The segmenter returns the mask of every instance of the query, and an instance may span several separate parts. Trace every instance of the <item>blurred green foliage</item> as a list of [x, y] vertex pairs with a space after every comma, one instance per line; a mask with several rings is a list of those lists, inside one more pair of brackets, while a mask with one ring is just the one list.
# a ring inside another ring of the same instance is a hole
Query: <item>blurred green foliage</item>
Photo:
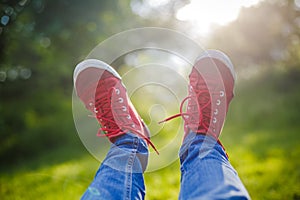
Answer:
[[[2, 80], [0, 84], [0, 121], [1, 127], [0, 154], [1, 162], [5, 163], [34, 155], [45, 150], [64, 144], [78, 143], [72, 120], [71, 102], [72, 88], [72, 71], [77, 62], [84, 58], [95, 45], [114, 32], [122, 30], [122, 20], [129, 18], [132, 14], [121, 6], [126, 1], [67, 1], [53, 1], [34, 0], [30, 1], [2, 1], [1, 11], [11, 19], [7, 25], [2, 27], [1, 39], [0, 70], [2, 74]], [[12, 10], [9, 14], [6, 10]], [[134, 19], [128, 21], [134, 23]]]
[[[132, 11], [131, 3], [145, 2], [141, 0], [88, 0], [84, 1], [74, 0], [1, 0], [0, 5], [1, 16], [0, 31], [0, 160], [0, 196], [6, 199], [73, 199], [79, 197], [92, 179], [98, 163], [88, 156], [77, 135], [72, 118], [72, 74], [75, 64], [82, 60], [97, 44], [115, 33], [132, 28], [146, 26], [156, 26], [167, 27], [186, 32], [174, 18], [175, 10], [189, 2], [183, 0], [171, 1], [162, 8], [151, 9], [145, 17]], [[300, 8], [296, 7], [294, 0], [265, 0], [256, 6], [242, 10], [238, 19], [226, 26], [217, 28], [207, 41], [207, 47], [221, 49], [230, 55], [237, 69], [239, 77], [235, 99], [232, 103], [222, 138], [230, 155], [230, 159], [248, 188], [253, 199], [300, 199], [299, 147], [300, 115]], [[146, 174], [146, 182], [148, 189], [147, 199], [175, 199], [179, 190], [179, 168], [177, 160], [173, 165], [159, 171]], [[170, 15], [160, 16], [166, 12]], [[143, 117], [148, 113], [141, 113]]]

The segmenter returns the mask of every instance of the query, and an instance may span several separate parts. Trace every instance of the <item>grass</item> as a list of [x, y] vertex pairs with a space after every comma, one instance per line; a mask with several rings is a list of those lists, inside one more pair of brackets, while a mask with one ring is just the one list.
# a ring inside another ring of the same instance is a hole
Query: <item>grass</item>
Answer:
[[[272, 200], [281, 199], [300, 199], [300, 147], [299, 143], [300, 139], [299, 109], [300, 99], [300, 85], [297, 79], [292, 88], [285, 88], [286, 81], [282, 78], [274, 78], [268, 80], [258, 79], [254, 84], [247, 82], [239, 85], [236, 97], [231, 106], [227, 121], [221, 138], [230, 157], [230, 161], [237, 171], [253, 199], [268, 199]], [[19, 162], [13, 166], [1, 166], [0, 179], [0, 199], [79, 199], [92, 179], [99, 165], [97, 161], [81, 146], [75, 148], [71, 146], [66, 146], [50, 150], [31, 160]], [[177, 199], [180, 186], [179, 160], [177, 160], [172, 164], [159, 170], [145, 174], [147, 193], [146, 200], [158, 200]]]

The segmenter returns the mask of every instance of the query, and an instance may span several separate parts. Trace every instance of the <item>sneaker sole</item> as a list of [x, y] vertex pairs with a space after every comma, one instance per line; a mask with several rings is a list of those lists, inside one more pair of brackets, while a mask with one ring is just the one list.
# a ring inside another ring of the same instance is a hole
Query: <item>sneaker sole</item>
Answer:
[[85, 60], [76, 65], [73, 76], [74, 85], [75, 85], [77, 78], [80, 73], [81, 72], [86, 69], [91, 67], [96, 68], [103, 70], [105, 70], [109, 72], [114, 76], [121, 80], [121, 77], [116, 70], [111, 67], [111, 66], [104, 62], [96, 59], [88, 59], [86, 60]]
[[236, 74], [232, 63], [230, 59], [227, 55], [220, 51], [216, 50], [207, 50], [198, 57], [197, 58], [195, 62], [195, 63], [199, 61], [201, 59], [209, 57], [212, 58], [217, 59], [224, 63], [225, 65], [230, 71], [233, 77], [234, 81], [236, 81]]

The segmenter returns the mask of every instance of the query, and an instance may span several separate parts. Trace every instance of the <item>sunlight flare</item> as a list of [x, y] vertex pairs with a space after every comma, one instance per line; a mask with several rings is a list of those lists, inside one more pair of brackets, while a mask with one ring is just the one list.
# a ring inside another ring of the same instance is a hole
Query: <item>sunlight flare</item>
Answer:
[[177, 11], [176, 18], [181, 21], [188, 21], [194, 24], [200, 33], [208, 33], [210, 30], [212, 25], [225, 25], [232, 21], [233, 21], [237, 18], [241, 8], [244, 7], [249, 7], [258, 3], [261, 0], [221, 0], [223, 1], [217, 0], [212, 0], [208, 1], [200, 0], [192, 0], [190, 4], [188, 4]]

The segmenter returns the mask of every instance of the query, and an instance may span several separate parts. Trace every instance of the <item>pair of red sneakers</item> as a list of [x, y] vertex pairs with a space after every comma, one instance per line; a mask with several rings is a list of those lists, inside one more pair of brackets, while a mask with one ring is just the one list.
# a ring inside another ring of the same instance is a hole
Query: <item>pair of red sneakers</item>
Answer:
[[[85, 105], [87, 109], [91, 111], [101, 125], [97, 136], [107, 136], [112, 142], [120, 135], [130, 132], [137, 135], [142, 138], [158, 152], [153, 144], [150, 140], [149, 130], [133, 106], [127, 94], [126, 89], [122, 82], [119, 74], [109, 65], [101, 61], [94, 59], [88, 59], [78, 64], [74, 71], [74, 81], [76, 93]], [[235, 78], [235, 74], [233, 66], [229, 58], [223, 53], [216, 50], [208, 50], [201, 55], [196, 61], [189, 76], [190, 81], [188, 95], [182, 102], [180, 109], [180, 113], [169, 118], [163, 121], [167, 121], [181, 115], [184, 119], [185, 135], [192, 131], [201, 134], [206, 134], [212, 136], [220, 143], [218, 139], [224, 123], [229, 104], [233, 96]], [[186, 111], [183, 111], [183, 104], [187, 101]]]

